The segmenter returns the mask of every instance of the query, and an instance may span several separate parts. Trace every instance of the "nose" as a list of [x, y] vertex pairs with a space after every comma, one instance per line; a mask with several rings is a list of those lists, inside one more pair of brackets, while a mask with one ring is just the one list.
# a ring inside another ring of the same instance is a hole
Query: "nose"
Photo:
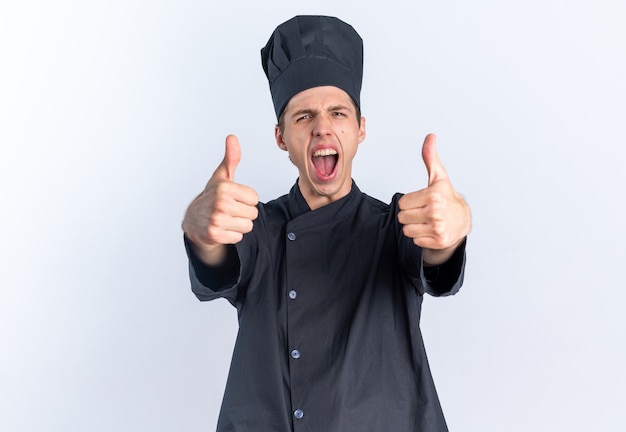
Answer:
[[320, 114], [315, 117], [315, 121], [312, 132], [314, 136], [318, 137], [322, 136], [326, 136], [331, 134], [332, 128], [330, 120], [328, 115], [324, 114]]

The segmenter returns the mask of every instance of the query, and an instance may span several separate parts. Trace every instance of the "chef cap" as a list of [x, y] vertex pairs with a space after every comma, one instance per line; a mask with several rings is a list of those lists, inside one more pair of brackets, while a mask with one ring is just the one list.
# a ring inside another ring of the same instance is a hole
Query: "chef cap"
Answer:
[[297, 16], [277, 26], [265, 47], [261, 49], [262, 65], [269, 82], [270, 89], [277, 118], [279, 118], [291, 98], [298, 93], [307, 89], [320, 86], [335, 86], [345, 91], [360, 109], [360, 94], [363, 70], [363, 44], [361, 38], [352, 26], [334, 17], [320, 16]]

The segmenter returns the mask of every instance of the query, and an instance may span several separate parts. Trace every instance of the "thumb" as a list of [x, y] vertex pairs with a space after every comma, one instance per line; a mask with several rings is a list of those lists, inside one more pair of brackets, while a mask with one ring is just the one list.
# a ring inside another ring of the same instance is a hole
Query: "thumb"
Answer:
[[241, 159], [241, 151], [238, 139], [235, 135], [228, 135], [226, 139], [225, 148], [225, 155], [220, 165], [216, 171], [216, 175], [226, 180], [234, 181], [235, 171]]
[[447, 173], [440, 160], [436, 148], [436, 135], [432, 134], [428, 134], [425, 139], [422, 149], [422, 157], [428, 173], [428, 187], [441, 180], [447, 179], [448, 177]]

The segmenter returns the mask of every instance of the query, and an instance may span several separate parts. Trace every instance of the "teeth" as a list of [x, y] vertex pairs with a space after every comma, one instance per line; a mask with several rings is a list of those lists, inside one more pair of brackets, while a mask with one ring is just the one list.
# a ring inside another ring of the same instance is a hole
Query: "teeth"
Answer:
[[333, 155], [337, 155], [337, 151], [333, 149], [323, 149], [321, 150], [317, 150], [313, 155], [314, 157], [325, 156]]

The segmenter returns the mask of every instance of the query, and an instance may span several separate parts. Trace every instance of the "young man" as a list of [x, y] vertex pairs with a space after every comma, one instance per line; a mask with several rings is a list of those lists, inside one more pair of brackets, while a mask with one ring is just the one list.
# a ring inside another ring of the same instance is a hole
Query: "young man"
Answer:
[[234, 173], [241, 156], [237, 137], [227, 136], [225, 156], [202, 193], [190, 204], [183, 222], [193, 291], [201, 301], [226, 297], [238, 310], [239, 330], [217, 429], [221, 431], [311, 431], [315, 432], [412, 431], [447, 431], [429, 368], [419, 327], [423, 294], [454, 295], [462, 284], [465, 255], [465, 239], [470, 230], [470, 212], [466, 203], [454, 190], [435, 150], [435, 136], [427, 135], [422, 152], [429, 176], [427, 188], [404, 195], [396, 194], [388, 206], [360, 192], [351, 176], [352, 161], [366, 134], [366, 121], [360, 114], [360, 94], [362, 74], [362, 40], [351, 26], [333, 17], [298, 16], [278, 26], [261, 53], [278, 120], [274, 135], [279, 148], [286, 151], [300, 174], [289, 194], [262, 205], [253, 188], [234, 183]]

